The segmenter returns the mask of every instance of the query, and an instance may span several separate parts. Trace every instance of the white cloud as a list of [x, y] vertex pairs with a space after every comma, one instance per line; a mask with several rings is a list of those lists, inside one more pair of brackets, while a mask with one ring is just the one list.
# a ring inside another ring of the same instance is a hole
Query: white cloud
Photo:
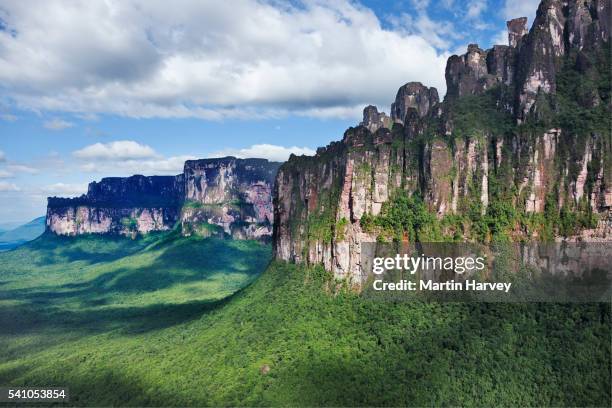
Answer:
[[494, 45], [509, 45], [508, 34], [507, 28], [498, 32], [498, 33], [494, 38], [493, 36], [492, 43]]
[[20, 191], [20, 188], [16, 185], [14, 183], [10, 183], [5, 181], [0, 181], [0, 192], [9, 192]]
[[184, 156], [175, 156], [166, 158], [162, 157], [154, 158], [146, 160], [132, 160], [110, 161], [98, 161], [82, 163], [79, 167], [82, 172], [98, 173], [106, 175], [121, 176], [129, 176], [134, 174], [155, 175], [174, 175], [182, 173], [185, 161], [196, 159], [196, 156], [186, 155]]
[[134, 141], [126, 140], [121, 141], [116, 141], [108, 143], [97, 143], [85, 147], [74, 152], [73, 155], [77, 158], [87, 160], [125, 160], [142, 159], [156, 157], [157, 155], [153, 149], [149, 146], [138, 143]]
[[472, 19], [478, 19], [487, 7], [486, 0], [472, 0], [468, 3], [467, 8], [467, 12], [466, 14], [467, 18]]
[[408, 35], [415, 35], [424, 38], [430, 44], [439, 49], [443, 49], [448, 50], [454, 40], [462, 38], [462, 34], [457, 30], [451, 22], [445, 21], [433, 21], [425, 11], [420, 11], [415, 15], [403, 13], [397, 16], [391, 16], [387, 19], [395, 29]]
[[210, 157], [215, 157], [234, 156], [240, 158], [264, 158], [273, 161], [285, 161], [289, 158], [290, 154], [301, 155], [313, 155], [316, 153], [313, 149], [306, 147], [296, 147], [298, 146], [289, 147], [267, 144], [257, 144], [246, 148], [236, 149], [227, 149], [217, 152], [211, 154]]
[[[289, 113], [307, 114], [327, 110], [332, 112], [372, 103], [387, 108], [399, 86], [409, 81], [420, 81], [445, 93], [444, 70], [448, 53], [436, 50], [444, 47], [448, 29], [434, 37], [431, 32], [436, 26], [426, 20], [421, 21], [419, 30], [409, 32], [383, 29], [375, 14], [358, 3], [342, 0], [332, 2], [310, 1], [294, 7], [288, 2], [178, 0], [171, 8], [166, 1], [109, 0], [104, 2], [53, 0], [38, 3], [33, 8], [30, 3], [0, 0], [8, 29], [0, 32], [0, 90], [19, 107], [36, 110], [90, 114], [110, 113], [134, 117], [195, 117], [216, 120], [227, 118], [275, 117]], [[420, 8], [428, 1], [417, 0]]]
[[184, 161], [197, 158], [191, 155], [165, 157], [159, 154], [150, 146], [129, 140], [124, 140], [105, 143], [96, 143], [73, 152], [73, 156], [81, 162], [78, 166], [79, 171], [117, 175], [148, 174], [179, 174], [183, 169]]
[[430, 1], [428, 0], [412, 0], [412, 3], [414, 7], [418, 10], [423, 11], [421, 10], [426, 10], [430, 3]]
[[532, 25], [540, 0], [505, 0], [504, 6], [501, 11], [503, 18], [508, 20], [520, 17], [528, 17], [528, 27]]
[[88, 183], [76, 184], [67, 184], [59, 182], [60, 183], [56, 183], [42, 187], [41, 192], [46, 195], [74, 196], [79, 196], [87, 192]]
[[2, 162], [6, 161], [6, 156], [4, 152], [0, 150], [0, 162]]
[[73, 127], [75, 125], [71, 122], [65, 121], [65, 120], [57, 118], [52, 119], [44, 122], [43, 126], [47, 129], [51, 130], [58, 131]]
[[7, 170], [17, 174], [21, 173], [32, 174], [38, 174], [39, 170], [33, 167], [27, 165], [19, 164], [7, 164], [6, 167]]
[[14, 177], [14, 174], [9, 171], [1, 169], [0, 170], [0, 178], [10, 178]]

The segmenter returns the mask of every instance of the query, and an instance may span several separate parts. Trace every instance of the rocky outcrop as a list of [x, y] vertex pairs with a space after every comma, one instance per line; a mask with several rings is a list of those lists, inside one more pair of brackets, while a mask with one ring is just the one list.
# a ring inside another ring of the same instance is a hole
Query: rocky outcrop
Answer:
[[529, 115], [537, 112], [536, 102], [539, 94], [552, 94], [556, 93], [557, 82], [556, 77], [561, 66], [563, 56], [588, 49], [601, 49], [605, 44], [609, 44], [610, 0], [567, 1], [555, 0], [544, 0], [539, 5], [533, 26], [529, 33], [524, 39], [524, 44], [520, 48], [518, 59], [518, 69], [516, 75], [516, 96], [515, 103], [518, 122], [524, 122]]
[[392, 124], [391, 118], [388, 117], [386, 113], [382, 112], [379, 113], [377, 107], [372, 105], [369, 105], [363, 109], [363, 121], [359, 124], [365, 127], [372, 132], [376, 132], [378, 129], [385, 128], [390, 128]]
[[[544, 1], [540, 5], [534, 25], [528, 33], [526, 17], [507, 22], [509, 43], [484, 50], [472, 43], [465, 55], [449, 57], [446, 70], [447, 95], [441, 104], [435, 89], [413, 81], [401, 87], [391, 108], [392, 129], [381, 126], [377, 108], [367, 107], [361, 125], [346, 131], [342, 140], [319, 149], [314, 157], [292, 157], [279, 169], [274, 196], [274, 253], [277, 258], [306, 264], [322, 264], [337, 277], [359, 285], [364, 277], [360, 257], [363, 243], [386, 238], [365, 225], [398, 195], [419, 196], [444, 230], [452, 222], [450, 233], [468, 240], [489, 240], [502, 229], [510, 239], [540, 239], [551, 233], [558, 235], [546, 239], [591, 240], [612, 240], [611, 220], [612, 200], [612, 149], [609, 130], [610, 105], [609, 60], [609, 18], [610, 1]], [[590, 90], [574, 83], [586, 78], [585, 85], [609, 78]], [[582, 118], [568, 120], [566, 115], [584, 111]], [[547, 217], [560, 220], [545, 229]], [[410, 240], [408, 235], [393, 238]], [[525, 214], [516, 218], [512, 213]]]
[[[461, 56], [451, 56], [448, 61], [445, 74], [447, 85], [447, 96], [453, 98], [469, 95], [480, 94], [489, 89], [496, 83], [496, 77], [489, 73], [487, 63], [487, 52], [479, 48], [478, 44], [469, 44], [467, 53]], [[499, 61], [495, 61], [491, 64], [497, 72], [499, 66], [506, 65], [504, 60], [505, 54], [498, 55], [503, 60]]]
[[49, 197], [48, 202], [46, 224], [48, 230], [59, 235], [77, 235], [90, 233], [131, 235], [171, 229], [178, 220], [184, 193], [184, 175], [172, 176], [158, 176], [146, 177], [139, 174], [126, 178], [113, 177], [90, 183], [86, 194], [76, 198], [67, 198]]
[[410, 82], [399, 88], [396, 96], [395, 101], [391, 106], [391, 117], [393, 122], [403, 124], [407, 113], [409, 109], [413, 108], [421, 118], [427, 115], [431, 110], [439, 101], [438, 92], [434, 87], [429, 88], [418, 82]]
[[49, 231], [60, 235], [103, 234], [133, 235], [172, 229], [179, 222], [184, 235], [198, 234], [205, 235], [228, 235], [241, 239], [267, 239], [271, 236], [273, 217], [271, 192], [277, 167], [281, 164], [261, 159], [240, 159], [228, 158], [198, 160], [186, 162], [183, 174], [175, 176], [155, 176], [147, 177], [138, 175], [125, 178], [113, 177], [90, 183], [87, 193], [77, 198], [67, 198], [49, 197], [46, 224]]
[[510, 47], [515, 48], [519, 46], [523, 38], [528, 32], [527, 25], [527, 20], [526, 16], [514, 19], [507, 21], [508, 37], [508, 42]]
[[195, 233], [211, 233], [211, 228], [202, 228], [202, 224], [218, 226], [225, 233], [240, 239], [260, 239], [271, 236], [273, 219], [272, 190], [276, 173], [280, 163], [270, 162], [264, 159], [238, 159], [230, 157], [221, 159], [208, 159], [187, 161], [184, 168], [185, 188], [185, 204], [180, 221], [184, 235]]

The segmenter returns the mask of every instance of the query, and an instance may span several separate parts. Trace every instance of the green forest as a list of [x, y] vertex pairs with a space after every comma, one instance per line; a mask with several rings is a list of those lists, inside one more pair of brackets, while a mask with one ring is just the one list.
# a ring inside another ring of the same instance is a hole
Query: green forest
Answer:
[[62, 237], [46, 235], [24, 246], [0, 255], [0, 384], [15, 385], [68, 386], [73, 406], [201, 406], [420, 406], [443, 405], [480, 406], [608, 406], [611, 396], [610, 304], [491, 304], [399, 302], [372, 300], [336, 285], [331, 275], [319, 267], [309, 268], [271, 261], [271, 247], [251, 241], [236, 241], [213, 238], [185, 238], [172, 231], [135, 239], [88, 236]]

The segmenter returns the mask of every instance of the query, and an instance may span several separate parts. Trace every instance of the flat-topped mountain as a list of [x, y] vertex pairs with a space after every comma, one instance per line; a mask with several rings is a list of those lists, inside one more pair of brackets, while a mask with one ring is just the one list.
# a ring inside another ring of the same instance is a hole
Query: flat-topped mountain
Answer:
[[185, 162], [184, 173], [174, 176], [152, 176], [110, 177], [89, 184], [88, 192], [80, 197], [72, 198], [49, 197], [46, 224], [48, 231], [62, 235], [75, 235], [93, 233], [131, 235], [172, 229], [178, 222], [184, 235], [199, 234], [205, 235], [228, 234], [236, 238], [270, 238], [272, 231], [273, 212], [271, 194], [275, 175], [280, 163], [270, 162], [264, 159], [239, 159], [232, 157], [214, 159], [192, 160]]
[[464, 240], [480, 242], [518, 240], [612, 240], [612, 161], [610, 77], [610, 0], [567, 1], [543, 0], [529, 32], [526, 17], [508, 21], [508, 43], [485, 50], [471, 43], [465, 55], [449, 57], [446, 69], [447, 96], [441, 103], [436, 90], [414, 81], [399, 88], [389, 117], [372, 105], [365, 108], [362, 124], [346, 131], [342, 140], [318, 149], [316, 157], [292, 157], [279, 169], [275, 194], [274, 250], [275, 258], [309, 264], [322, 264], [338, 278], [347, 278], [358, 286], [363, 278], [360, 261], [361, 243], [381, 241], [431, 241]]

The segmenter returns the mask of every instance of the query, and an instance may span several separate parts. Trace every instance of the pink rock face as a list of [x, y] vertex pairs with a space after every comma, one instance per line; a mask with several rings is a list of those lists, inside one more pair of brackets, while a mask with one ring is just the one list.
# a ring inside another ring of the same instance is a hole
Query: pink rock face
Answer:
[[521, 17], [519, 18], [513, 19], [507, 22], [508, 34], [508, 38], [509, 46], [513, 47], [517, 47], [524, 36], [528, 33], [527, 26], [527, 17]]
[[247, 187], [245, 192], [246, 202], [252, 204], [255, 212], [255, 218], [257, 222], [262, 223], [266, 222], [273, 223], [272, 187], [271, 185], [262, 181]]
[[260, 159], [247, 159], [226, 158], [191, 161], [186, 162], [184, 177], [186, 184], [186, 207], [182, 212], [180, 220], [185, 234], [198, 230], [197, 225], [203, 222], [221, 227], [225, 233], [239, 239], [270, 239], [272, 232], [273, 213], [272, 192], [275, 174], [279, 164]]
[[115, 234], [131, 236], [172, 229], [179, 221], [185, 234], [214, 231], [214, 228], [203, 228], [203, 223], [219, 226], [225, 233], [234, 237], [248, 239], [270, 239], [272, 232], [273, 213], [272, 194], [274, 178], [279, 164], [260, 159], [238, 159], [228, 156], [227, 158], [187, 161], [183, 174], [177, 176], [110, 178], [91, 183], [87, 194], [74, 199], [50, 198], [46, 221], [48, 230], [60, 235], [99, 234]]
[[76, 223], [75, 210], [72, 208], [68, 208], [64, 211], [52, 211], [48, 210], [47, 214], [46, 223], [47, 229], [52, 232], [59, 235], [76, 235], [77, 230], [76, 227]]
[[101, 208], [82, 206], [74, 207], [54, 208], [48, 210], [46, 223], [48, 230], [58, 235], [105, 234], [127, 235], [144, 234], [154, 231], [168, 230], [172, 228], [177, 219], [176, 210], [160, 208]]

